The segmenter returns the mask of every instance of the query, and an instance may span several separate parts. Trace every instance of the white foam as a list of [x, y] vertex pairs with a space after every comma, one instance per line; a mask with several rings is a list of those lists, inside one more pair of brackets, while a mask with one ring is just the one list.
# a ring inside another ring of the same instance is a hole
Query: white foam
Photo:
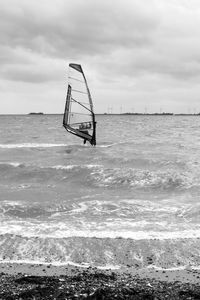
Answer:
[[[69, 224], [60, 222], [52, 223], [45, 223], [41, 226], [40, 222], [33, 222], [35, 223], [24, 221], [10, 221], [10, 223], [7, 219], [4, 223], [3, 220], [0, 225], [0, 234], [3, 235], [8, 234], [19, 235], [25, 237], [55, 238], [69, 238], [73, 237], [92, 238], [98, 238], [102, 239], [109, 238], [114, 239], [119, 238], [137, 240], [150, 240], [154, 239], [159, 240], [166, 240], [189, 239], [195, 239], [200, 238], [200, 229], [183, 230], [171, 231], [156, 231], [148, 230], [150, 231], [126, 230], [117, 230], [110, 229], [104, 230], [104, 228], [99, 227], [99, 230], [94, 230], [91, 228], [96, 228], [96, 222], [90, 223], [88, 227], [86, 223], [82, 225], [84, 229], [76, 229]], [[84, 205], [83, 207], [80, 207], [80, 211], [85, 209]]]
[[179, 201], [177, 201], [169, 199], [162, 200], [161, 202], [155, 202], [148, 200], [128, 199], [122, 199], [124, 200], [121, 200], [118, 202], [123, 204], [123, 203], [133, 206], [131, 205], [135, 205], [139, 211], [145, 212], [150, 211], [162, 213], [168, 212], [173, 213], [180, 213], [184, 210], [187, 210], [190, 206], [191, 208], [191, 204], [183, 203], [179, 203]]
[[112, 270], [116, 270], [121, 268], [121, 266], [117, 265], [110, 265], [108, 264], [104, 266], [95, 266], [96, 268], [102, 270], [106, 270], [111, 269]]
[[83, 202], [79, 204], [79, 206], [73, 209], [72, 209], [71, 213], [78, 213], [86, 211], [88, 208], [85, 202]]
[[[63, 238], [72, 237], [96, 238], [113, 238], [111, 239], [120, 238], [138, 240], [149, 240], [156, 239], [160, 240], [175, 239], [187, 239], [191, 238], [195, 239], [200, 238], [200, 229], [199, 231], [195, 230], [189, 230], [173, 232], [169, 232], [143, 231], [138, 231], [136, 232], [128, 231], [85, 231], [78, 230], [70, 231], [72, 230], [64, 232], [56, 231], [56, 237]], [[48, 235], [48, 233], [45, 233], [44, 237], [55, 237], [54, 235]]]
[[60, 147], [69, 146], [66, 144], [59, 144], [43, 143], [24, 143], [20, 144], [0, 144], [0, 148], [10, 149], [17, 148], [43, 148], [56, 147]]
[[121, 142], [117, 142], [109, 144], [98, 144], [97, 143], [96, 148], [108, 148], [113, 146], [122, 144], [126, 144], [128, 142], [123, 142], [125, 141]]
[[189, 265], [183, 266], [185, 265], [181, 266], [168, 268], [163, 268], [158, 266], [152, 265], [148, 266], [147, 265], [146, 269], [152, 269], [159, 270], [163, 271], [161, 270], [172, 271], [187, 270], [200, 270], [200, 266], [187, 266]]
[[[28, 259], [22, 260], [16, 260], [10, 259], [12, 260], [0, 260], [0, 264], [25, 264], [30, 265], [28, 264], [35, 265], [40, 265], [49, 266], [49, 265], [57, 267], [61, 266], [62, 267], [73, 266], [83, 268], [87, 268], [91, 266], [98, 269], [103, 270], [109, 270], [109, 269], [113, 270], [117, 270], [121, 268], [123, 266], [118, 265], [114, 265], [108, 264], [102, 266], [90, 264], [91, 263], [83, 263], [85, 262], [80, 263], [76, 263], [72, 261], [69, 260], [64, 262], [55, 261], [51, 261], [47, 262], [44, 260], [26, 260]], [[147, 270], [145, 269], [152, 270], [156, 270], [163, 271], [161, 270], [170, 271], [191, 270], [200, 270], [200, 266], [191, 266], [185, 265], [176, 267], [164, 268], [155, 265], [152, 265], [144, 267], [143, 266], [142, 270]]]
[[[35, 260], [0, 260], [0, 264], [23, 264], [42, 265], [62, 266], [74, 266], [82, 268], [87, 268], [91, 266], [89, 263], [77, 263], [70, 261], [62, 262], [54, 261], [50, 262], [46, 262], [42, 260], [41, 261]], [[113, 269], [111, 270], [120, 269], [120, 266], [118, 265], [112, 265], [106, 264], [108, 265], [100, 266], [96, 265], [92, 265], [93, 268], [94, 267], [101, 270], [106, 270]]]
[[8, 200], [6, 199], [0, 202], [2, 205], [12, 205], [10, 206], [17, 205], [23, 205], [24, 201], [22, 200]]
[[66, 165], [68, 166], [61, 165], [58, 165], [50, 167], [53, 169], [60, 170], [71, 170], [78, 167], [78, 165]]
[[85, 268], [89, 267], [89, 264], [85, 263], [80, 264], [72, 262], [73, 261], [60, 262], [56, 261], [50, 262], [43, 261], [42, 258], [40, 262], [40, 260], [0, 260], [0, 265], [1, 263], [5, 264], [8, 263], [8, 264], [12, 263], [21, 264], [25, 264], [44, 265], [48, 265], [50, 264], [54, 266], [65, 266], [69, 265], [81, 267], [85, 267]]
[[31, 186], [31, 184], [20, 184], [18, 187], [18, 189], [29, 189]]
[[96, 145], [96, 148], [108, 148], [118, 144], [119, 143], [112, 143], [114, 144], [104, 145]]
[[18, 167], [22, 165], [21, 163], [17, 162], [0, 162], [0, 165], [9, 165], [14, 167]]
[[[14, 260], [10, 259], [12, 260], [0, 260], [0, 264], [15, 264], [40, 265], [49, 266], [49, 265], [57, 267], [68, 267], [73, 266], [81, 268], [85, 268], [92, 267], [102, 270], [119, 270], [119, 269], [124, 266], [117, 265], [113, 265], [107, 264], [102, 266], [90, 264], [88, 263], [76, 263], [71, 261], [61, 262], [57, 261], [53, 261], [47, 262], [42, 260]], [[144, 270], [149, 269], [163, 271], [163, 270], [168, 271], [173, 271], [188, 270], [188, 266], [183, 266], [167, 268], [163, 268], [158, 266], [152, 265], [151, 265], [141, 269]], [[200, 266], [189, 266], [190, 271], [191, 270], [200, 270]]]
[[60, 169], [73, 170], [71, 169], [78, 168], [84, 168], [91, 169], [101, 167], [103, 166], [94, 164], [89, 164], [87, 165], [56, 165], [51, 167], [51, 168], [59, 170]]

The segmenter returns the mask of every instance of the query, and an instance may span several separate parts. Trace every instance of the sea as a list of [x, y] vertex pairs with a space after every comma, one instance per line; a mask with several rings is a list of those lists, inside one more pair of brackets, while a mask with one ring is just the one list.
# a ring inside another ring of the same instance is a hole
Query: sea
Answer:
[[200, 268], [200, 116], [156, 115], [106, 115], [97, 115], [97, 144], [95, 148], [89, 144], [84, 145], [82, 140], [68, 133], [62, 126], [62, 115], [0, 115], [0, 262], [11, 262], [44, 264], [88, 266], [100, 268], [147, 268], [151, 267], [163, 269], [186, 268]]

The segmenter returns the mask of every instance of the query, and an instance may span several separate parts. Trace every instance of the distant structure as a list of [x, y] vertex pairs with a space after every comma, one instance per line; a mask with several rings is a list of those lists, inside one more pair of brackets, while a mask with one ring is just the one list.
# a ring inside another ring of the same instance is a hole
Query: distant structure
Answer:
[[29, 115], [43, 115], [45, 113], [41, 112], [30, 112]]
[[192, 113], [191, 110], [187, 113], [178, 113], [166, 112], [162, 111], [162, 108], [160, 108], [160, 112], [157, 112], [149, 113], [146, 106], [144, 109], [144, 112], [135, 112], [133, 108], [132, 107], [131, 111], [124, 112], [122, 111], [123, 107], [121, 105], [120, 108], [120, 113], [113, 113], [113, 111], [112, 107], [108, 107], [108, 112], [103, 113], [106, 115], [139, 115], [156, 116], [173, 116], [171, 115], [178, 116], [200, 116], [200, 112], [197, 112], [197, 109], [195, 108]]
[[165, 113], [166, 112], [160, 113], [138, 113], [134, 112], [136, 113], [127, 112], [122, 114], [125, 115], [176, 115], [173, 113], [169, 113], [171, 112], [167, 113], [168, 112]]
[[112, 114], [113, 112], [113, 107], [112, 106], [108, 106], [108, 110], [107, 108], [108, 114]]

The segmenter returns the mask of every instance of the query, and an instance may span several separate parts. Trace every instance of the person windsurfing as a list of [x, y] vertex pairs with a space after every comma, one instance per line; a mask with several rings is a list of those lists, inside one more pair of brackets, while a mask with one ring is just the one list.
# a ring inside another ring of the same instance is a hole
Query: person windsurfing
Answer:
[[63, 125], [68, 132], [77, 136], [83, 139], [84, 145], [88, 140], [92, 146], [96, 146], [96, 126], [95, 115], [94, 113], [92, 99], [87, 82], [83, 71], [81, 65], [77, 64], [70, 63], [69, 66], [68, 87], [65, 108], [63, 119]]

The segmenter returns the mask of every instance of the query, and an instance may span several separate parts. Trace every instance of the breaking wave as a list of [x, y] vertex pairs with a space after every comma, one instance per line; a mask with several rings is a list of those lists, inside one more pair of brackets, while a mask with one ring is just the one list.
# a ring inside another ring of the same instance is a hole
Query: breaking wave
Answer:
[[74, 237], [70, 238], [55, 239], [51, 238], [29, 238], [8, 234], [6, 235], [0, 235], [0, 242], [1, 246], [0, 253], [0, 261], [19, 262], [32, 262], [62, 264], [68, 263], [103, 267], [107, 265], [118, 266], [133, 266], [139, 268], [149, 267], [168, 268], [184, 267], [188, 265], [195, 267], [200, 266], [199, 245], [199, 240], [185, 240], [184, 238], [177, 240], [141, 240], [111, 239], [107, 238], [103, 239]]
[[102, 169], [91, 173], [91, 180], [95, 186], [104, 187], [112, 187], [119, 188], [117, 187], [141, 188], [166, 189], [184, 189], [190, 188], [193, 184], [193, 179], [190, 173], [180, 173], [173, 170], [163, 171], [153, 171], [143, 170], [131, 168], [116, 168], [112, 169]]
[[5, 149], [23, 148], [43, 148], [56, 147], [60, 147], [69, 146], [66, 144], [59, 144], [43, 143], [23, 143], [19, 144], [0, 144], [0, 148]]
[[192, 206], [181, 203], [175, 203], [171, 200], [156, 203], [146, 200], [122, 200], [114, 201], [86, 200], [74, 199], [70, 201], [62, 203], [26, 203], [26, 201], [0, 201], [0, 208], [1, 221], [0, 226], [0, 234], [4, 234], [8, 233], [17, 235], [59, 238], [74, 237], [119, 238], [119, 237], [129, 239], [139, 240], [144, 239], [167, 239], [190, 238], [200, 238], [200, 227], [197, 222], [198, 217], [196, 211], [200, 211], [200, 205], [197, 204]]
[[16, 167], [21, 167], [26, 166], [24, 164], [17, 162], [0, 162], [0, 169], [5, 168], [13, 167], [18, 168]]

